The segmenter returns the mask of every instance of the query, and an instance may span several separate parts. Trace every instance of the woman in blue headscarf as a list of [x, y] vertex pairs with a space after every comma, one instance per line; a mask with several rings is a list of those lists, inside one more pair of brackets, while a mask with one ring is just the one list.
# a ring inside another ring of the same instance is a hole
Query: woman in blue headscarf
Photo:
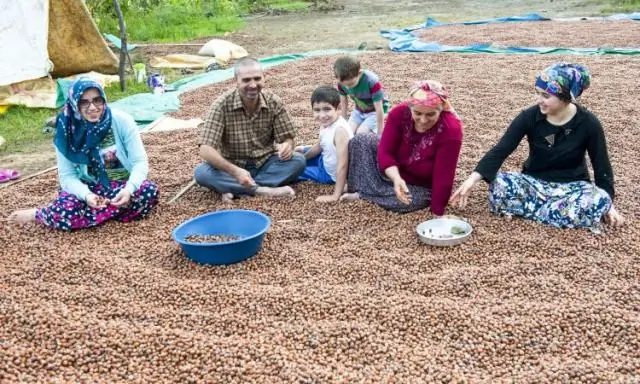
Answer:
[[[480, 160], [474, 171], [452, 196], [451, 203], [465, 206], [474, 185], [483, 180], [489, 183], [489, 202], [492, 213], [509, 217], [517, 216], [560, 228], [588, 228], [596, 232], [600, 230], [602, 219], [613, 226], [624, 224], [624, 219], [615, 208], [613, 202], [615, 197], [613, 172], [609, 159], [605, 137], [600, 121], [587, 109], [577, 104], [576, 100], [590, 84], [590, 74], [586, 68], [578, 64], [559, 63], [546, 68], [536, 77], [535, 88], [538, 95], [537, 104], [521, 112], [510, 125], [500, 141]], [[498, 172], [504, 161], [518, 146], [526, 135], [529, 148], [529, 156], [520, 172]], [[591, 183], [585, 158], [587, 152], [594, 170], [595, 185]]]
[[55, 229], [72, 230], [96, 226], [113, 219], [128, 222], [145, 216], [158, 202], [158, 190], [155, 184], [147, 180], [148, 168], [147, 155], [142, 143], [136, 123], [128, 114], [112, 109], [107, 105], [105, 94], [101, 85], [89, 78], [79, 78], [70, 87], [67, 101], [57, 117], [54, 141], [61, 190], [57, 199], [46, 207], [16, 211], [10, 216], [10, 220], [21, 223], [36, 222]]

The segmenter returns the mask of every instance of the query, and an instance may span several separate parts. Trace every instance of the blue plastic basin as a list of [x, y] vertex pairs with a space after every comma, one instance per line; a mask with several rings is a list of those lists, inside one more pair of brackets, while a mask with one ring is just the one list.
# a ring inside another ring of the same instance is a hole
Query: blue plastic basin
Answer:
[[[189, 259], [202, 264], [211, 264], [220, 265], [236, 263], [250, 258], [260, 250], [265, 235], [271, 224], [270, 218], [264, 214], [253, 210], [223, 210], [209, 213], [195, 217], [177, 226], [172, 233], [173, 240], [181, 245], [183, 251]], [[186, 241], [185, 238], [191, 235], [215, 235], [218, 234], [239, 236], [240, 240], [214, 243], [195, 243]]]

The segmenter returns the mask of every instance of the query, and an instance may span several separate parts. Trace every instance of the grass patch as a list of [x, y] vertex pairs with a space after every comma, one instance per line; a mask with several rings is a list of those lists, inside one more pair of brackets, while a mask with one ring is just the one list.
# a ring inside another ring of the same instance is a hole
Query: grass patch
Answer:
[[[125, 92], [121, 91], [120, 83], [118, 82], [112, 83], [105, 87], [105, 92], [108, 102], [113, 102], [131, 95], [149, 92], [149, 90], [145, 82], [141, 83], [137, 83], [131, 78], [127, 78], [126, 83]], [[169, 81], [166, 74], [165, 76], [166, 82], [170, 82]]]
[[21, 106], [11, 106], [5, 115], [0, 116], [0, 131], [6, 142], [0, 149], [0, 153], [5, 152], [20, 152], [29, 151], [29, 146], [51, 139], [51, 135], [43, 133], [43, 129], [45, 125], [45, 121], [56, 113], [55, 109], [35, 108], [29, 108]]
[[270, 10], [297, 11], [305, 10], [310, 7], [310, 3], [307, 1], [302, 0], [302, 1], [276, 0], [270, 0], [264, 1], [257, 2], [248, 11], [256, 13], [257, 12], [262, 12]]
[[600, 14], [626, 13], [640, 12], [640, 0], [591, 0], [590, 2], [593, 4], [597, 4], [603, 6], [600, 10]]
[[[233, 31], [243, 26], [243, 21], [236, 15], [218, 16], [196, 9], [166, 6], [153, 9], [149, 12], [133, 11], [126, 15], [127, 33], [129, 41], [142, 42], [152, 41], [159, 42], [182, 42], [205, 36], [211, 36], [220, 35], [226, 32]], [[119, 35], [119, 29], [117, 20], [113, 18], [102, 18], [99, 23], [101, 31]]]
[[291, 11], [304, 10], [308, 8], [309, 8], [310, 4], [308, 2], [304, 1], [291, 1], [281, 0], [279, 1], [275, 1], [275, 3], [282, 3], [280, 4], [273, 4], [272, 7], [275, 8], [283, 9]]
[[[174, 4], [170, 3], [150, 8], [128, 8], [124, 13], [127, 30], [128, 39], [133, 42], [172, 42], [179, 43], [203, 37], [216, 36], [242, 28], [244, 24], [241, 14], [262, 12], [271, 10], [298, 11], [309, 8], [311, 4], [308, 0], [248, 0], [243, 2], [221, 2], [181, 4], [179, 2]], [[93, 16], [101, 31], [119, 36], [119, 27], [117, 19], [112, 13], [110, 8], [94, 8]]]

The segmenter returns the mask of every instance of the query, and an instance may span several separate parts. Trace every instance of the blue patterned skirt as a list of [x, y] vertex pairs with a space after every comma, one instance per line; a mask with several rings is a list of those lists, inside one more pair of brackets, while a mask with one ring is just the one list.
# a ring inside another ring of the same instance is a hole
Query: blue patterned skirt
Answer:
[[603, 215], [607, 213], [612, 205], [612, 200], [607, 192], [586, 181], [578, 181], [566, 183], [548, 182], [518, 172], [500, 172], [489, 187], [489, 201], [491, 210], [494, 214], [521, 217], [559, 228], [580, 228], [599, 229]]

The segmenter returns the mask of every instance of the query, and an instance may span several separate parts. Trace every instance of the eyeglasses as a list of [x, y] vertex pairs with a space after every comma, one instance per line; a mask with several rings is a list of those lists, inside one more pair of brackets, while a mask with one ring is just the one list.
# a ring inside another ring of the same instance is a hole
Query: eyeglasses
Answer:
[[80, 109], [88, 109], [91, 103], [92, 104], [97, 108], [101, 107], [105, 104], [105, 100], [103, 97], [99, 96], [92, 99], [93, 100], [84, 99], [80, 99], [78, 105]]

